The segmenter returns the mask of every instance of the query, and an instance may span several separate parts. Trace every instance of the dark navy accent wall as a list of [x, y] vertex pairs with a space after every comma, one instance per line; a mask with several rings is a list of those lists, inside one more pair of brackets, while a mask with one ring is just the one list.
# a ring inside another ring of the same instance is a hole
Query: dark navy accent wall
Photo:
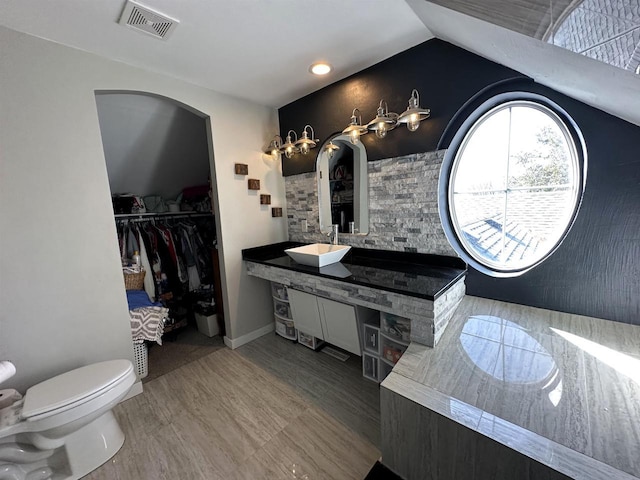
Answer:
[[[431, 40], [393, 57], [347, 79], [325, 88], [280, 109], [281, 131], [291, 128], [299, 132], [306, 123], [312, 123], [321, 140], [347, 125], [352, 107], [359, 106], [365, 122], [373, 118], [378, 101], [384, 96], [391, 110], [401, 113], [413, 88], [419, 88], [422, 106], [432, 108], [432, 119], [425, 121], [416, 133], [410, 133], [403, 127], [389, 133], [385, 139], [379, 140], [371, 133], [362, 138], [372, 160], [446, 148], [459, 125], [470, 111], [491, 95], [510, 90], [527, 90], [547, 96], [570, 114], [584, 135], [588, 157], [587, 182], [581, 207], [575, 222], [562, 245], [542, 264], [519, 277], [504, 279], [492, 278], [470, 268], [467, 280], [467, 294], [640, 325], [640, 128], [533, 82], [520, 74], [439, 40]], [[284, 162], [284, 171], [287, 175], [314, 170], [315, 154], [303, 160], [300, 155]], [[411, 73], [405, 77], [403, 67], [408, 67]]]
[[[440, 40], [433, 39], [392, 57], [354, 75], [311, 94], [279, 109], [280, 133], [283, 139], [291, 128], [299, 135], [306, 124], [311, 124], [321, 142], [348, 126], [353, 108], [359, 108], [364, 125], [374, 118], [380, 100], [385, 99], [390, 111], [400, 114], [406, 109], [413, 89], [419, 90], [421, 107], [431, 108], [431, 118], [422, 122], [417, 132], [409, 132], [403, 125], [388, 133], [386, 139], [378, 140], [372, 132], [361, 137], [370, 161], [436, 150], [439, 141], [448, 124], [462, 106], [482, 89], [506, 79], [526, 78], [521, 74]], [[290, 159], [283, 158], [283, 172], [285, 176], [314, 171], [317, 149], [304, 156], [299, 154]]]

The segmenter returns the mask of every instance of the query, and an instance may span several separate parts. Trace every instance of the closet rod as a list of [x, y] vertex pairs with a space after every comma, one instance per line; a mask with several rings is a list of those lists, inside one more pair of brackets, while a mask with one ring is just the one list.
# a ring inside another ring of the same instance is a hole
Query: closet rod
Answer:
[[212, 217], [214, 213], [202, 212], [168, 212], [164, 213], [147, 213], [125, 214], [114, 214], [116, 220], [133, 220], [137, 221], [157, 219], [191, 218], [196, 217]]

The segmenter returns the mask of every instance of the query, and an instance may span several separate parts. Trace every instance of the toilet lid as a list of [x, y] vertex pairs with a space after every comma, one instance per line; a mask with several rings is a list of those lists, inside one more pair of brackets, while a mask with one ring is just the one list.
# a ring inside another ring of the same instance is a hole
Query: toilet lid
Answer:
[[71, 404], [89, 400], [116, 383], [133, 370], [132, 362], [120, 359], [102, 362], [89, 365], [70, 371], [35, 385], [27, 390], [24, 401], [22, 417], [27, 418], [54, 411]]

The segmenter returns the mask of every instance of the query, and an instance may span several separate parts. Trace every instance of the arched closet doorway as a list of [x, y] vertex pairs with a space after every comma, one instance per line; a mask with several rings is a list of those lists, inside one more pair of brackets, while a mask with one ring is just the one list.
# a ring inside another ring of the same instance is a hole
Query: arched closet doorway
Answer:
[[220, 233], [213, 206], [217, 196], [215, 190], [209, 120], [206, 115], [172, 99], [143, 92], [119, 91], [96, 91], [96, 102], [107, 169], [129, 306], [139, 374], [150, 380], [223, 346], [224, 325], [221, 284], [217, 244]]

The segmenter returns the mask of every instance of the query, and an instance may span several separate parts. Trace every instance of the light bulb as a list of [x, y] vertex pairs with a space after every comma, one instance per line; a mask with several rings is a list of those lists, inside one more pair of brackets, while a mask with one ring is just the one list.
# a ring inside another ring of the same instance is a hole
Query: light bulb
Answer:
[[385, 138], [388, 130], [387, 127], [386, 123], [382, 122], [380, 122], [379, 124], [378, 122], [378, 127], [375, 131], [375, 133], [376, 137], [380, 139]]
[[301, 152], [304, 156], [305, 155], [309, 152], [309, 144], [307, 143], [303, 143], [300, 147]]
[[359, 141], [360, 133], [358, 130], [355, 129], [350, 132], [350, 140], [353, 145], [357, 145]]
[[411, 114], [407, 123], [407, 129], [412, 132], [416, 131], [419, 127], [420, 123], [419, 115], [414, 113], [415, 114]]
[[293, 155], [293, 148], [291, 147], [287, 147], [286, 151], [285, 149], [285, 154], [286, 158], [290, 159]]
[[278, 149], [276, 148], [275, 148], [271, 150], [271, 156], [275, 158], [277, 158], [278, 153]]

